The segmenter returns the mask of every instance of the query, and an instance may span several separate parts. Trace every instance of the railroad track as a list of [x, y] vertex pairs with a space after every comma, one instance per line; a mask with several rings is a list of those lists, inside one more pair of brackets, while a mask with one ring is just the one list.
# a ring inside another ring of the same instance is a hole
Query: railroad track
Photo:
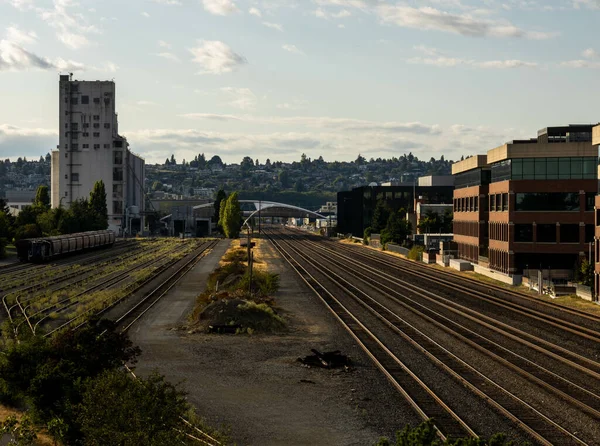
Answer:
[[[174, 272], [161, 284], [145, 295], [135, 306], [128, 310], [115, 321], [117, 325], [117, 329], [123, 333], [128, 331], [131, 328], [169, 291], [198, 263], [202, 257], [218, 244], [218, 239], [205, 244], [204, 246], [181, 261]], [[191, 423], [186, 419], [181, 417], [182, 422], [186, 425], [190, 432], [185, 432], [181, 431], [187, 438], [201, 444], [208, 446], [222, 446], [222, 443], [206, 432]], [[136, 374], [124, 363], [125, 368], [135, 380], [137, 378]]]
[[[22, 295], [27, 295], [26, 301], [32, 301], [36, 299], [36, 292], [41, 290], [46, 291], [51, 290], [55, 292], [72, 287], [76, 285], [87, 281], [102, 274], [102, 267], [113, 265], [115, 260], [125, 261], [129, 258], [140, 254], [143, 251], [139, 250], [133, 252], [129, 252], [115, 259], [114, 255], [118, 253], [105, 253], [87, 258], [83, 267], [72, 271], [59, 270], [57, 276], [53, 275], [51, 279], [31, 285], [18, 288], [8, 293], [2, 295], [3, 304], [8, 318], [13, 325], [17, 316], [13, 316], [13, 312], [18, 309], [20, 314], [24, 316], [24, 321], [33, 332], [34, 328], [27, 315], [26, 310], [19, 298]], [[16, 336], [21, 324], [16, 324], [14, 327]], [[70, 265], [77, 262], [73, 261], [63, 265]], [[9, 303], [9, 300], [14, 300], [13, 304]]]
[[[100, 309], [92, 308], [74, 317], [67, 320], [58, 326], [48, 331], [44, 336], [50, 336], [59, 331], [71, 327], [75, 330], [87, 323], [87, 317], [92, 314], [102, 317], [109, 311], [150, 283], [156, 275], [160, 274], [170, 267], [183, 260], [178, 259], [165, 262], [160, 260], [155, 259], [150, 262], [154, 262], [160, 266], [154, 273], [152, 277], [140, 283], [132, 283], [130, 287], [125, 290], [122, 297], [111, 302], [99, 302], [98, 305], [103, 307]], [[214, 242], [205, 242], [190, 255], [196, 258], [204, 253], [213, 246]], [[142, 301], [146, 300], [148, 296], [145, 296]]]
[[[294, 249], [293, 256], [303, 260], [301, 266], [299, 261], [293, 259], [291, 254], [285, 253], [278, 241], [273, 240], [274, 244], [282, 251], [282, 255], [296, 268], [317, 294], [322, 295], [323, 284], [315, 286], [310, 282], [318, 280], [312, 275], [307, 280], [306, 276], [308, 265], [318, 266], [318, 271], [328, 276], [330, 280], [337, 282], [346, 296], [351, 296], [364, 307], [398, 335], [411, 338], [415, 348], [422, 350], [432, 361], [439, 361], [446, 365], [446, 373], [458, 375], [473, 392], [487, 400], [508, 418], [512, 420], [539, 442], [549, 444], [585, 444], [585, 441], [553, 421], [534, 407], [498, 384], [481, 375], [475, 368], [455, 357], [423, 332], [398, 316], [396, 311], [382, 305], [379, 299], [375, 300], [352, 284], [358, 280], [363, 281], [373, 287], [381, 286], [381, 279], [378, 283], [368, 282], [368, 278], [379, 271], [373, 267], [368, 271], [368, 275], [359, 273], [356, 264], [344, 263], [325, 250], [318, 254], [318, 249], [312, 243], [309, 247], [311, 254], [309, 258], [297, 245], [287, 244], [289, 250]], [[480, 335], [465, 327], [460, 330], [451, 324], [452, 320], [438, 314], [437, 319], [425, 313], [425, 309], [419, 308], [421, 317], [437, 323], [440, 329], [444, 328], [455, 337], [493, 358], [498, 363], [542, 387], [598, 420], [600, 405], [596, 387], [595, 392], [577, 385], [490, 340], [486, 340]], [[383, 286], [386, 290], [380, 294], [400, 302], [397, 283], [392, 276]], [[335, 264], [337, 272], [352, 270], [352, 278], [345, 279], [331, 269]], [[418, 307], [414, 302], [409, 305], [404, 303], [407, 308], [412, 308], [414, 313]], [[574, 393], [577, 398], [571, 398], [570, 393]], [[327, 256], [325, 260], [320, 260], [320, 256]]]
[[[330, 242], [339, 245], [339, 250], [344, 250], [362, 258], [367, 258], [377, 262], [382, 265], [429, 280], [434, 276], [439, 283], [458, 289], [477, 293], [488, 300], [504, 305], [506, 309], [518, 310], [527, 315], [534, 316], [536, 312], [548, 312], [544, 320], [548, 322], [554, 322], [559, 321], [563, 326], [568, 328], [577, 327], [588, 328], [591, 335], [597, 337], [600, 333], [600, 316], [595, 315], [552, 302], [548, 302], [531, 296], [521, 292], [511, 290], [494, 284], [482, 282], [466, 276], [420, 264], [398, 257], [392, 256], [363, 248], [335, 242]], [[566, 320], [571, 317], [575, 319]]]

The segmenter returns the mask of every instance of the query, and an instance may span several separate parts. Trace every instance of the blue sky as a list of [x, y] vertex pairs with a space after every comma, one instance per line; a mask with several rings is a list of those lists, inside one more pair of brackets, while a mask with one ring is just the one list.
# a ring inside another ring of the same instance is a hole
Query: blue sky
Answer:
[[598, 76], [600, 72], [600, 0], [480, 0], [385, 1], [381, 0], [55, 0], [0, 0], [0, 157], [39, 157], [58, 144], [58, 74], [71, 71], [80, 80], [115, 79], [120, 132], [149, 163], [161, 162], [173, 152], [178, 160], [192, 159], [197, 153], [218, 154], [227, 162], [239, 162], [245, 154], [255, 158], [288, 161], [299, 160], [302, 153], [329, 161], [355, 159], [359, 152], [368, 158], [396, 156], [410, 152], [423, 159], [443, 155], [450, 160], [485, 151], [509, 140], [535, 136], [538, 129], [546, 126], [600, 121]]

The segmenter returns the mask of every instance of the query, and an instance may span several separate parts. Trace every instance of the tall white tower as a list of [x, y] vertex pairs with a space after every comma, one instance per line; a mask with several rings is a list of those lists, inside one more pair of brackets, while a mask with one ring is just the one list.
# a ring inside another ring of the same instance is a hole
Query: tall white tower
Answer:
[[109, 221], [109, 228], [118, 231], [126, 226], [125, 217], [127, 207], [136, 206], [143, 211], [144, 205], [143, 183], [144, 179], [144, 160], [129, 151], [127, 140], [118, 134], [118, 123], [115, 111], [115, 83], [111, 81], [75, 81], [68, 75], [61, 75], [59, 97], [59, 144], [52, 154], [52, 207], [62, 206], [69, 207], [72, 202], [81, 198], [87, 198], [96, 181], [103, 180], [106, 190]]

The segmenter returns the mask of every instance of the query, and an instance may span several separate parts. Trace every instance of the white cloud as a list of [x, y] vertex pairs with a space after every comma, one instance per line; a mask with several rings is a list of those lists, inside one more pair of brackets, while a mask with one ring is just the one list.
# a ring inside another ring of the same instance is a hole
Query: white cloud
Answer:
[[276, 116], [266, 117], [247, 115], [230, 115], [199, 113], [187, 113], [179, 116], [189, 119], [226, 121], [238, 121], [256, 124], [281, 125], [294, 125], [320, 129], [334, 129], [348, 131], [365, 131], [399, 133], [432, 134], [437, 134], [441, 131], [439, 125], [426, 125], [419, 122], [380, 122], [343, 118], [319, 117], [280, 117]]
[[286, 102], [286, 103], [277, 104], [275, 108], [282, 110], [297, 110], [304, 109], [305, 107], [308, 103], [308, 101], [304, 100], [300, 100], [296, 99], [290, 103]]
[[240, 11], [232, 0], [202, 0], [203, 2], [204, 9], [210, 13], [216, 15], [221, 15], [223, 16]]
[[596, 59], [600, 58], [600, 55], [595, 49], [591, 48], [587, 48], [582, 52], [582, 56], [587, 59]]
[[6, 39], [12, 42], [20, 45], [23, 44], [34, 44], [37, 40], [37, 34], [33, 31], [28, 32], [24, 32], [20, 30], [15, 26], [9, 26], [6, 31]]
[[87, 34], [100, 32], [94, 25], [90, 25], [85, 17], [80, 13], [71, 13], [70, 9], [79, 5], [71, 0], [54, 0], [53, 9], [44, 9], [38, 8], [37, 11], [41, 18], [50, 26], [56, 29], [56, 36], [63, 44], [72, 49], [79, 49], [90, 44]]
[[55, 147], [58, 139], [58, 133], [55, 129], [33, 128], [24, 128], [6, 124], [0, 124], [0, 152], [4, 158], [14, 158], [26, 156], [40, 158], [38, 157], [50, 151], [52, 147]]
[[351, 16], [352, 14], [351, 12], [345, 9], [344, 9], [340, 11], [331, 15], [334, 18], [345, 18]]
[[99, 71], [103, 71], [112, 73], [116, 72], [119, 68], [116, 64], [110, 61], [106, 61], [101, 68], [95, 68]]
[[285, 50], [289, 52], [301, 55], [304, 55], [305, 53], [294, 45], [290, 44], [285, 44], [281, 46]]
[[40, 56], [28, 51], [18, 44], [8, 40], [0, 40], [0, 71], [17, 71], [40, 70], [75, 71], [80, 71], [84, 69], [84, 65], [77, 62], [60, 58], [53, 60]]
[[561, 62], [560, 66], [575, 68], [600, 68], [600, 54], [594, 48], [588, 48], [583, 50], [581, 55], [586, 59], [572, 60]]
[[172, 45], [162, 40], [159, 40], [158, 42], [158, 46], [162, 48], [172, 49]]
[[219, 90], [222, 92], [229, 98], [227, 105], [237, 108], [241, 110], [253, 110], [256, 106], [257, 100], [256, 96], [250, 89], [246, 88], [223, 87]]
[[181, 61], [175, 54], [168, 52], [162, 52], [158, 53], [155, 53], [156, 56], [161, 57], [168, 60], [175, 62], [181, 62]]
[[146, 18], [149, 18], [150, 16], [150, 14], [144, 11], [145, 12], [141, 12], [141, 15]]
[[154, 3], [172, 6], [178, 6], [182, 5], [181, 1], [177, 0], [153, 0]]
[[337, 27], [341, 29], [345, 28], [345, 25], [343, 24], [338, 24]]
[[283, 26], [280, 24], [273, 23], [264, 21], [262, 23], [263, 25], [272, 29], [274, 29], [280, 32], [283, 32]]
[[467, 14], [460, 14], [450, 13], [430, 7], [415, 8], [401, 5], [385, 5], [381, 4], [374, 9], [383, 24], [393, 24], [401, 27], [448, 32], [473, 37], [481, 37], [485, 36], [525, 38], [537, 40], [550, 38], [556, 34], [533, 31], [525, 31], [509, 23], [486, 20], [479, 17]]
[[501, 60], [479, 61], [468, 59], [454, 57], [450, 57], [446, 55], [438, 49], [422, 45], [418, 45], [413, 48], [429, 57], [416, 57], [408, 59], [407, 62], [411, 64], [428, 65], [443, 67], [467, 66], [480, 68], [495, 69], [524, 68], [534, 68], [539, 65], [534, 62], [528, 62], [514, 59], [510, 60]]
[[220, 74], [234, 71], [240, 66], [247, 63], [245, 57], [236, 53], [226, 44], [220, 41], [203, 41], [198, 41], [198, 46], [189, 50], [194, 56], [192, 61], [200, 64], [203, 70], [198, 74]]
[[573, 68], [600, 68], [600, 62], [587, 60], [572, 60], [568, 61], [565, 61], [560, 64], [561, 66]]
[[14, 7], [22, 11], [28, 10], [33, 8], [34, 5], [33, 0], [8, 0], [6, 1]]
[[260, 18], [262, 17], [262, 14], [260, 10], [254, 7], [250, 8], [249, 11], [248, 11], [250, 15], [253, 15]]
[[595, 10], [600, 9], [600, 0], [573, 0], [573, 6], [575, 9], [579, 9], [582, 7]]

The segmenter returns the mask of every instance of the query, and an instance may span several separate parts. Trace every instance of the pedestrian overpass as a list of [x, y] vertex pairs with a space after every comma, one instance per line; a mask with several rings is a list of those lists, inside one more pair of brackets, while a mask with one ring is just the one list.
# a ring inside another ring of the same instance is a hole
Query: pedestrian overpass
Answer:
[[[321, 219], [326, 219], [327, 217], [318, 213], [307, 209], [292, 205], [270, 201], [256, 200], [239, 200], [243, 216], [246, 217], [244, 223], [253, 217], [257, 217], [302, 218], [311, 217]], [[214, 202], [193, 206], [194, 211], [214, 207]]]

